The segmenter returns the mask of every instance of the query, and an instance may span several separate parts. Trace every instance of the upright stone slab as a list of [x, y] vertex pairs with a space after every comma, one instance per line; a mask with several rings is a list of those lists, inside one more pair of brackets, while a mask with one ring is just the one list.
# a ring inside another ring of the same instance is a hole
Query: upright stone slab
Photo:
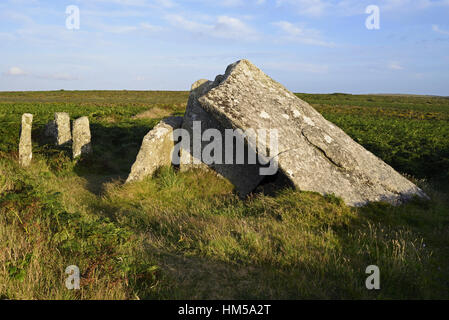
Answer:
[[51, 121], [46, 125], [45, 132], [45, 136], [52, 138], [57, 146], [60, 146], [70, 142], [72, 139], [70, 121], [70, 114], [63, 112], [55, 113], [55, 119]]
[[74, 159], [92, 152], [91, 139], [91, 135], [89, 121], [88, 117], [82, 117], [75, 120], [73, 124], [73, 144], [72, 142], [73, 157]]
[[26, 167], [30, 165], [32, 158], [32, 142], [31, 135], [32, 129], [33, 115], [27, 113], [22, 115], [21, 132], [20, 136], [19, 149], [19, 161], [20, 165]]
[[160, 167], [167, 165], [171, 165], [172, 161], [174, 146], [173, 131], [181, 127], [183, 121], [182, 117], [170, 117], [163, 120], [157, 125], [144, 137], [141, 148], [137, 156], [136, 160], [131, 169], [131, 171], [126, 183], [142, 180], [144, 178], [151, 175]]
[[[199, 106], [225, 128], [238, 128], [244, 131], [248, 129], [277, 129], [279, 138], [277, 160], [280, 172], [288, 178], [290, 183], [298, 189], [326, 194], [334, 194], [344, 199], [347, 204], [353, 206], [362, 206], [369, 202], [385, 201], [394, 204], [399, 204], [415, 196], [428, 198], [421, 190], [377, 157], [354, 141], [338, 127], [325, 119], [312, 107], [265, 74], [247, 60], [241, 60], [229, 66], [224, 76], [218, 76], [216, 81], [205, 89], [197, 99]], [[252, 145], [253, 148], [271, 149], [267, 143], [263, 143], [259, 146]], [[254, 183], [259, 177], [250, 176], [250, 182]], [[256, 137], [251, 137], [248, 142], [256, 141]]]
[[[247, 159], [248, 149], [247, 144], [244, 149], [245, 157], [244, 162], [240, 164], [237, 163], [236, 158], [235, 145], [233, 149], [233, 160], [231, 164], [226, 164], [225, 153], [224, 154], [226, 138], [225, 130], [233, 127], [223, 125], [214, 118], [211, 114], [204, 110], [197, 99], [217, 85], [221, 79], [219, 75], [215, 81], [201, 80], [195, 82], [192, 86], [186, 111], [184, 118], [183, 127], [189, 134], [191, 140], [186, 144], [189, 147], [181, 150], [181, 163], [180, 167], [182, 171], [194, 168], [207, 169], [213, 170], [221, 176], [229, 180], [236, 188], [237, 193], [242, 197], [253, 191], [260, 183], [264, 177], [258, 174], [260, 166], [256, 164], [249, 164]], [[214, 129], [218, 130], [222, 138], [222, 142], [221, 146], [223, 151], [220, 163], [208, 163], [208, 165], [202, 162], [203, 152], [210, 143], [210, 141], [203, 141], [202, 137], [205, 131], [210, 129]], [[194, 123], [201, 126], [196, 137], [194, 133]]]
[[72, 137], [71, 132], [70, 120], [70, 116], [68, 113], [62, 112], [58, 112], [60, 113], [55, 113], [55, 124], [57, 132], [57, 145], [62, 145], [67, 143], [71, 141]]

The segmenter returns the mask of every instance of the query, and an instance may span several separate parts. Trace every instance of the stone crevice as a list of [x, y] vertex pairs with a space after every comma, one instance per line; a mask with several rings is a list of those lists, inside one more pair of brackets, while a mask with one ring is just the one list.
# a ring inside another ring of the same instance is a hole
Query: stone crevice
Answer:
[[348, 171], [344, 167], [336, 162], [330, 157], [327, 154], [325, 150], [324, 150], [320, 147], [312, 143], [304, 133], [303, 129], [301, 132], [301, 133], [304, 138], [309, 145], [310, 145], [323, 155], [331, 164], [335, 166], [339, 169], [341, 170]]

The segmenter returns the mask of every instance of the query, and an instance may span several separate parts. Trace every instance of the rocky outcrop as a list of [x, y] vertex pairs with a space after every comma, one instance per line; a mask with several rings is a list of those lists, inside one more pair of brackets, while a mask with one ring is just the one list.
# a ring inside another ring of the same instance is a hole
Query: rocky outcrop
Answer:
[[[385, 201], [396, 205], [415, 196], [427, 197], [421, 190], [377, 157], [350, 138], [346, 133], [324, 118], [312, 107], [265, 74], [247, 60], [241, 60], [229, 66], [224, 75], [219, 75], [214, 82], [201, 81], [194, 85], [185, 117], [184, 128], [191, 130], [192, 119], [202, 121], [203, 126], [217, 129], [222, 132], [224, 128], [240, 129], [244, 131], [262, 129], [278, 131], [278, 149], [274, 154], [267, 142], [258, 140], [257, 134], [249, 135], [246, 141], [249, 148], [257, 151], [268, 150], [272, 160], [277, 162], [280, 174], [288, 178], [290, 184], [300, 190], [317, 192], [324, 195], [333, 194], [342, 198], [350, 206], [362, 206], [369, 202]], [[262, 179], [255, 164], [254, 170], [249, 166], [210, 166], [235, 184], [241, 195], [250, 192]]]
[[19, 146], [19, 162], [21, 166], [26, 167], [31, 164], [32, 156], [32, 141], [31, 137], [32, 129], [33, 115], [27, 113], [22, 115], [22, 119], [20, 139]]
[[82, 117], [75, 120], [73, 124], [73, 141], [72, 145], [73, 159], [80, 157], [80, 156], [89, 154], [92, 152], [91, 139], [91, 134], [89, 121], [88, 117]]
[[129, 176], [126, 182], [138, 181], [148, 176], [150, 176], [160, 167], [172, 164], [172, 160], [175, 140], [173, 136], [173, 131], [181, 127], [183, 119], [182, 117], [171, 117], [163, 120], [157, 125], [144, 137], [141, 148], [133, 165]]

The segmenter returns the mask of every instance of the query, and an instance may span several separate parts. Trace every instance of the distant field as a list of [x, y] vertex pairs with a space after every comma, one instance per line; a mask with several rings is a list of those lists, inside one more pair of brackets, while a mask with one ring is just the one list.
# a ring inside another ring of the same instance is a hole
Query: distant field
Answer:
[[[375, 203], [364, 208], [348, 208], [337, 198], [286, 189], [274, 197], [258, 192], [242, 201], [233, 192], [231, 185], [213, 175], [196, 171], [181, 173], [165, 167], [152, 178], [126, 186], [122, 184], [138, 152], [143, 137], [162, 117], [184, 114], [189, 92], [135, 91], [57, 91], [52, 92], [0, 92], [0, 299], [199, 299], [258, 299], [347, 298], [362, 299], [449, 298], [449, 99], [441, 97], [391, 95], [297, 94], [361, 144], [422, 187], [433, 199], [428, 202], [414, 201], [399, 208]], [[93, 138], [94, 155], [79, 162], [72, 162], [68, 149], [60, 149], [47, 145], [43, 133], [44, 125], [58, 112], [69, 112], [72, 118], [89, 115]], [[17, 165], [20, 118], [25, 111], [34, 114], [34, 158], [32, 167], [25, 171]], [[82, 290], [74, 292], [64, 288], [65, 268], [70, 265], [79, 265], [82, 275]], [[373, 263], [381, 268], [381, 291], [368, 291], [365, 287], [365, 268]]]

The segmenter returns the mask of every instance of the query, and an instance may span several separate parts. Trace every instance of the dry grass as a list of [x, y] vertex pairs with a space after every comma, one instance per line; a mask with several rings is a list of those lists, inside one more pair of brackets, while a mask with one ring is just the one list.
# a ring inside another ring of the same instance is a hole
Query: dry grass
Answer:
[[140, 119], [154, 119], [163, 118], [171, 115], [172, 113], [170, 110], [164, 109], [157, 107], [153, 107], [152, 109], [142, 112], [132, 117], [133, 120]]

